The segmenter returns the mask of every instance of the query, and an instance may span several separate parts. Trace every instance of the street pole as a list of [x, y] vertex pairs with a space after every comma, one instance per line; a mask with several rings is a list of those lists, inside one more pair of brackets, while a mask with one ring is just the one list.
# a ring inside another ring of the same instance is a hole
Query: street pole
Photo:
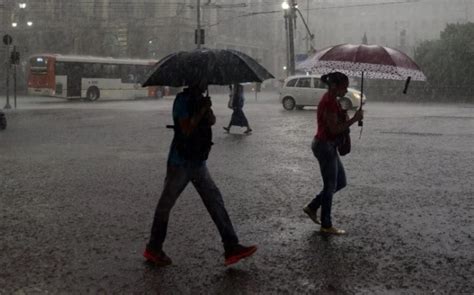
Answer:
[[201, 20], [200, 9], [200, 0], [197, 0], [197, 34], [196, 32], [197, 40], [197, 47], [198, 49], [201, 48], [201, 23], [200, 18]]
[[11, 63], [10, 54], [10, 46], [8, 43], [6, 52], [6, 104], [4, 107], [4, 109], [11, 109], [11, 106], [9, 100], [9, 85], [10, 67]]
[[[306, 44], [307, 52], [310, 52], [310, 35], [308, 31], [307, 30], [307, 35]], [[306, 4], [307, 11], [306, 20], [309, 26], [309, 14], [310, 6], [310, 2], [311, 1], [307, 0], [307, 6]]]
[[[16, 60], [13, 65], [13, 80], [14, 86], [13, 90], [14, 96], [14, 107], [16, 110], [17, 106], [17, 67]], [[15, 58], [16, 58], [16, 46], [13, 46], [13, 50]]]
[[288, 27], [289, 19], [289, 14], [288, 10], [284, 10], [285, 27], [286, 39], [286, 68], [285, 70], [287, 78], [289, 75], [290, 63], [289, 44], [289, 31]]
[[294, 43], [294, 30], [295, 10], [295, 4], [296, 6], [295, 0], [291, 0], [289, 12], [289, 21], [288, 25], [289, 35], [289, 71], [290, 75], [294, 75], [295, 73], [295, 64]]

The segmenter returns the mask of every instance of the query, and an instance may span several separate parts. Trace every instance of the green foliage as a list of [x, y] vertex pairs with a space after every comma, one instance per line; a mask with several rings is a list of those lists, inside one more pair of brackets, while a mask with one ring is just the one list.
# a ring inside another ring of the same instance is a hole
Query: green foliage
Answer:
[[419, 45], [415, 51], [415, 60], [427, 76], [429, 85], [438, 89], [445, 93], [450, 93], [454, 95], [462, 95], [468, 93], [473, 94], [474, 68], [474, 23], [470, 22], [465, 24], [448, 24], [444, 30], [440, 35], [440, 39], [436, 40], [426, 41]]

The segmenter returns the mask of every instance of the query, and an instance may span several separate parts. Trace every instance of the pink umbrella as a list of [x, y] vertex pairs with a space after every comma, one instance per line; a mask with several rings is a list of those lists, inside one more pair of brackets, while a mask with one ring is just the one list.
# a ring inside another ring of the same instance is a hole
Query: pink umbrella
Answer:
[[349, 76], [364, 77], [375, 79], [382, 79], [405, 80], [410, 77], [413, 80], [425, 81], [426, 77], [414, 61], [404, 53], [395, 49], [390, 48], [377, 45], [365, 45], [343, 44], [323, 49], [298, 65], [297, 69], [324, 74], [336, 71], [342, 72]]
[[[361, 77], [361, 98], [363, 94], [363, 83], [364, 77], [375, 79], [406, 80], [404, 94], [411, 79], [421, 81], [425, 81], [426, 77], [414, 61], [404, 53], [395, 49], [390, 48], [377, 45], [366, 45], [342, 44], [326, 48], [318, 52], [298, 65], [297, 69], [309, 72], [316, 72], [320, 74], [325, 74], [337, 71], [344, 73], [349, 76]], [[362, 103], [359, 107], [362, 108]]]

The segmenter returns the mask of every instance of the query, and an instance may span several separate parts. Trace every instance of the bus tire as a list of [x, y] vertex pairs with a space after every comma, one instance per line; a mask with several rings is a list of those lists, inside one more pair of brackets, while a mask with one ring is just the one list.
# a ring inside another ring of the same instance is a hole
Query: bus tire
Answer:
[[97, 87], [93, 86], [91, 87], [89, 87], [86, 94], [86, 99], [89, 101], [95, 101], [99, 99], [100, 97], [100, 91]]

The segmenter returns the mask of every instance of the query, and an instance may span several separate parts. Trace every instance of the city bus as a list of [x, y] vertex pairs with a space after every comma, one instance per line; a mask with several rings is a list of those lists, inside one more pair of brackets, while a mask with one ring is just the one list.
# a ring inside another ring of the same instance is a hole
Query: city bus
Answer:
[[149, 87], [145, 88], [141, 87], [140, 83], [146, 74], [157, 61], [156, 60], [124, 59], [101, 57], [81, 56], [54, 54], [38, 54], [30, 56], [29, 60], [28, 75], [28, 94], [32, 95], [51, 96], [65, 98], [84, 98], [90, 101], [94, 101], [102, 97], [117, 98], [156, 97], [161, 95], [159, 87]]

